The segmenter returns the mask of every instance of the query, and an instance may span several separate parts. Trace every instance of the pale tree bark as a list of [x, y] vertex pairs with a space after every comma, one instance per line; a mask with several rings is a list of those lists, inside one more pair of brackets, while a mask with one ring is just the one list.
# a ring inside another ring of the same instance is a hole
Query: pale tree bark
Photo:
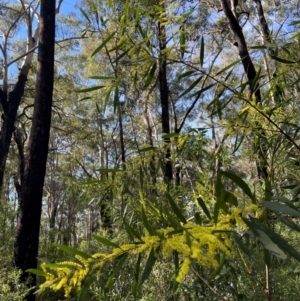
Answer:
[[[32, 274], [28, 281], [29, 274], [28, 269], [37, 267], [37, 261], [42, 203], [43, 189], [48, 151], [48, 146], [50, 133], [52, 102], [54, 75], [54, 55], [55, 33], [55, 0], [41, 0], [40, 22], [39, 29], [40, 40], [39, 43], [36, 88], [32, 126], [26, 154], [23, 176], [20, 183], [21, 187], [19, 202], [19, 211], [14, 253], [15, 265], [22, 271], [21, 282], [28, 280], [27, 285], [30, 287], [36, 286], [36, 277]], [[26, 301], [31, 301], [35, 300], [35, 296], [32, 291], [25, 298]]]

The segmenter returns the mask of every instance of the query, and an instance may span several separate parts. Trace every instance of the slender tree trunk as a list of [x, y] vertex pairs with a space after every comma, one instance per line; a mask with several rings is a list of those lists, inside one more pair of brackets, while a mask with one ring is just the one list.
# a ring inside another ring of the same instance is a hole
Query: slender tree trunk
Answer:
[[[144, 123], [146, 127], [146, 141], [149, 145], [153, 147], [154, 146], [153, 137], [153, 132], [151, 122], [149, 117], [151, 113], [149, 110], [149, 107], [147, 97], [144, 97], [143, 112], [142, 116]], [[156, 183], [156, 173], [155, 162], [155, 158], [154, 154], [152, 155], [151, 156], [149, 165], [151, 180], [152, 184], [155, 185]]]
[[30, 13], [25, 10], [24, 14], [27, 24], [28, 32], [27, 47], [26, 52], [29, 52], [25, 57], [16, 82], [14, 89], [8, 93], [8, 67], [9, 61], [7, 55], [7, 48], [8, 44], [7, 40], [9, 36], [5, 34], [3, 37], [4, 41], [2, 46], [5, 64], [3, 72], [4, 76], [3, 81], [3, 89], [0, 89], [0, 101], [3, 111], [1, 118], [2, 118], [0, 134], [0, 195], [3, 184], [6, 162], [13, 134], [15, 129], [14, 125], [17, 117], [17, 113], [24, 91], [26, 81], [32, 62], [34, 52], [33, 51], [39, 38], [39, 20], [37, 20], [37, 27], [33, 32], [32, 27], [33, 22]]
[[[166, 55], [165, 51], [167, 46], [166, 37], [166, 29], [164, 25], [158, 22], [159, 46], [160, 53], [159, 62], [159, 88], [160, 92], [161, 108], [162, 112], [161, 112], [162, 134], [169, 134], [170, 132], [169, 104], [169, 94], [167, 78], [167, 68]], [[170, 142], [170, 138], [165, 136], [164, 141], [166, 146], [165, 163], [165, 170], [164, 174], [165, 180], [168, 184], [172, 180], [173, 176], [172, 167], [171, 157]]]
[[[42, 205], [43, 187], [46, 170], [46, 165], [50, 132], [52, 103], [54, 68], [55, 21], [55, 0], [41, 0], [40, 25], [40, 36], [37, 73], [36, 90], [34, 105], [33, 119], [28, 147], [27, 149], [25, 166], [23, 176], [21, 179], [21, 190], [19, 202], [19, 212], [14, 254], [16, 267], [20, 268], [22, 272], [21, 280], [25, 282], [29, 275], [27, 269], [37, 267], [37, 263], [40, 223]], [[36, 276], [30, 275], [28, 286], [32, 287], [36, 285]], [[35, 296], [32, 291], [25, 298], [26, 301], [35, 301]]]
[[[234, 45], [237, 47], [240, 59], [242, 60], [243, 67], [247, 77], [250, 82], [250, 97], [254, 94], [256, 103], [260, 103], [262, 98], [261, 97], [261, 93], [257, 83], [251, 83], [255, 78], [257, 74], [253, 63], [249, 53], [243, 32], [238, 20], [229, 6], [227, 0], [220, 0], [224, 13], [227, 18], [232, 32], [234, 36]], [[263, 140], [266, 136], [262, 128], [260, 132], [260, 138], [258, 135], [254, 146], [254, 147], [258, 154], [258, 158], [256, 162], [257, 167], [258, 177], [263, 180], [268, 178], [267, 165], [266, 158], [267, 148], [266, 144]]]
[[8, 101], [6, 91], [0, 90], [0, 98], [3, 109], [3, 113], [1, 117], [3, 119], [0, 134], [0, 191], [1, 193], [1, 188], [3, 184], [5, 168], [6, 166], [6, 162], [13, 133], [15, 129], [14, 125], [16, 120], [18, 108], [20, 104], [21, 99], [24, 93], [25, 84], [27, 80], [27, 76], [29, 68], [23, 68], [20, 74], [16, 85], [12, 92], [10, 92], [8, 96]]

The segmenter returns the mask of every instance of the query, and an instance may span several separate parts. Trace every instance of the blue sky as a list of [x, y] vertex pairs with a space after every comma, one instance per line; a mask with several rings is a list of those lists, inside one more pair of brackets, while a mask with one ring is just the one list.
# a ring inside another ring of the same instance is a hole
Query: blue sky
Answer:
[[63, 0], [63, 2], [61, 6], [61, 13], [66, 14], [74, 11], [75, 10], [75, 6], [77, 2], [76, 0]]

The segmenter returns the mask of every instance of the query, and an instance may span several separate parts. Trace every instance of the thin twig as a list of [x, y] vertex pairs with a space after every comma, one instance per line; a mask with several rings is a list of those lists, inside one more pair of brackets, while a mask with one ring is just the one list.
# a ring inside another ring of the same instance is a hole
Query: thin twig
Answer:
[[226, 299], [221, 296], [215, 289], [213, 289], [207, 281], [193, 268], [191, 268], [193, 271], [204, 283], [212, 292], [220, 298], [220, 300], [222, 300], [226, 301]]

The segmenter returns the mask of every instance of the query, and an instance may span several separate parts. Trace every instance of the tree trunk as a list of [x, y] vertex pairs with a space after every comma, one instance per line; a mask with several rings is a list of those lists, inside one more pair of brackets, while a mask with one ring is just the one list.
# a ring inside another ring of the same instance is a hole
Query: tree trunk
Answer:
[[[21, 280], [25, 282], [29, 275], [27, 269], [37, 267], [37, 263], [40, 223], [42, 205], [43, 187], [46, 170], [46, 163], [47, 159], [51, 120], [54, 68], [55, 19], [55, 0], [41, 0], [40, 25], [40, 36], [37, 73], [36, 89], [33, 118], [29, 142], [26, 155], [26, 159], [23, 177], [21, 179], [21, 189], [19, 203], [19, 212], [14, 254], [15, 262], [17, 268], [21, 269], [22, 273]], [[27, 285], [31, 287], [36, 285], [36, 277], [31, 274]], [[32, 291], [26, 296], [25, 300], [30, 301], [35, 300], [35, 296]]]
[[8, 102], [7, 100], [6, 91], [0, 90], [0, 98], [3, 109], [3, 113], [1, 117], [3, 119], [0, 134], [0, 191], [1, 193], [1, 188], [3, 184], [5, 168], [6, 166], [6, 162], [13, 133], [15, 129], [14, 125], [16, 120], [18, 108], [20, 104], [21, 99], [24, 93], [25, 84], [27, 80], [27, 76], [29, 68], [19, 75], [17, 83], [15, 87], [11, 93], [10, 91], [8, 98]]
[[[254, 94], [256, 103], [260, 103], [262, 98], [258, 83], [251, 82], [255, 79], [257, 73], [249, 53], [243, 32], [238, 20], [234, 15], [233, 11], [229, 7], [227, 0], [221, 0], [221, 4], [226, 17], [227, 17], [231, 30], [234, 36], [234, 45], [237, 47], [240, 59], [242, 60], [243, 67], [249, 81], [250, 81], [250, 98]], [[267, 165], [266, 158], [267, 148], [266, 143], [262, 140], [266, 136], [262, 128], [260, 132], [261, 139], [258, 135], [254, 147], [258, 154], [258, 158], [256, 162], [258, 175], [258, 178], [263, 179], [263, 180], [268, 178]], [[257, 126], [260, 127], [260, 125]]]
[[[165, 54], [167, 44], [166, 39], [166, 29], [164, 25], [158, 22], [159, 46], [160, 53], [159, 62], [159, 85], [161, 104], [161, 108], [162, 112], [161, 112], [162, 134], [170, 134], [169, 101], [169, 95], [167, 77], [167, 71], [166, 52]], [[165, 136], [164, 141], [166, 146], [165, 163], [165, 169], [164, 174], [165, 180], [168, 184], [172, 180], [173, 176], [172, 167], [171, 157], [170, 142], [170, 138]]]
[[33, 32], [32, 27], [33, 22], [29, 12], [24, 12], [24, 16], [27, 21], [28, 35], [26, 52], [28, 53], [25, 57], [18, 76], [18, 79], [13, 90], [8, 93], [8, 65], [10, 64], [6, 53], [8, 44], [7, 41], [10, 35], [3, 35], [3, 45], [1, 45], [4, 56], [4, 60], [6, 64], [3, 71], [4, 75], [3, 82], [3, 89], [0, 89], [0, 101], [3, 111], [1, 118], [2, 118], [0, 136], [0, 195], [1, 193], [1, 189], [3, 185], [6, 162], [13, 134], [15, 129], [14, 125], [17, 117], [17, 113], [22, 97], [23, 97], [25, 85], [32, 62], [35, 47], [39, 38], [39, 20], [37, 20], [37, 27]]

